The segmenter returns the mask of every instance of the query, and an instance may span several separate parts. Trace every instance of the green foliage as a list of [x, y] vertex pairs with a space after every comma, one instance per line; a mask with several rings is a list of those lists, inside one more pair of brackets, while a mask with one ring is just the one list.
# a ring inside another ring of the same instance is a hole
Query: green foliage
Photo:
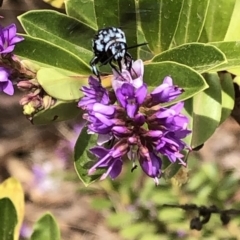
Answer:
[[54, 218], [51, 214], [47, 213], [44, 215], [35, 223], [33, 232], [31, 236], [31, 240], [59, 240], [61, 239], [59, 229], [55, 219]]
[[224, 54], [217, 48], [210, 45], [199, 43], [187, 43], [189, 44], [184, 44], [161, 53], [161, 54], [155, 56], [152, 60], [153, 62], [172, 61], [186, 65], [201, 73], [206, 72], [210, 70], [214, 67], [221, 65], [226, 62], [226, 58]]
[[81, 3], [80, 4], [79, 0], [73, 0], [69, 1], [66, 1], [65, 6], [67, 15], [77, 19], [92, 28], [96, 30], [97, 30], [97, 26], [95, 13], [94, 8], [94, 1], [81, 1]]
[[110, 215], [110, 216], [107, 220], [108, 225], [113, 228], [120, 228], [118, 229], [124, 228], [130, 225], [132, 220], [132, 218], [130, 214], [126, 212], [121, 212], [114, 214]]
[[227, 70], [235, 67], [239, 67], [240, 51], [240, 49], [239, 42], [234, 41], [230, 41], [228, 42], [217, 42], [209, 43], [213, 46], [215, 46], [222, 51], [225, 55], [227, 59], [227, 62], [218, 66], [217, 66], [211, 70], [214, 71]]
[[181, 168], [182, 167], [181, 164], [179, 164], [171, 163], [168, 158], [164, 156], [163, 159], [163, 164], [162, 168], [163, 174], [162, 172], [162, 177], [167, 180], [173, 178]]
[[[19, 238], [20, 228], [22, 224], [24, 213], [24, 195], [22, 187], [19, 181], [13, 178], [9, 178], [3, 182], [0, 186], [1, 191], [0, 194], [0, 240], [18, 240]], [[58, 227], [56, 221], [52, 215], [47, 213], [36, 222], [34, 226], [34, 230], [31, 237], [31, 240], [60, 240], [60, 232]]]
[[190, 120], [190, 127], [192, 130], [192, 134], [188, 137], [188, 141], [191, 145], [194, 148], [204, 143], [215, 131], [219, 124], [223, 122], [230, 114], [233, 107], [234, 101], [234, 93], [233, 88], [232, 79], [229, 74], [221, 74], [221, 80], [215, 72], [211, 74], [203, 74], [209, 86], [209, 88], [190, 99], [185, 102], [185, 107], [186, 113]]
[[[34, 37], [42, 39], [68, 51], [75, 55], [75, 56], [88, 64], [92, 56], [91, 46], [91, 42], [88, 40], [93, 37], [95, 33], [94, 29], [90, 28], [89, 26], [84, 24], [79, 21], [64, 14], [61, 14], [55, 11], [38, 10], [36, 11], [32, 11], [25, 13], [19, 17], [19, 19], [23, 25], [24, 29], [28, 35]], [[45, 23], [47, 22], [42, 20], [47, 20], [51, 25]], [[81, 37], [79, 38], [80, 33]]]
[[57, 100], [53, 106], [43, 111], [39, 111], [39, 112], [35, 114], [33, 120], [32, 119], [33, 124], [48, 124], [56, 122], [69, 120], [69, 119], [77, 117], [81, 112], [76, 106], [76, 102], [69, 102], [58, 100]]
[[[48, 109], [39, 112], [34, 115], [32, 122], [36, 124], [40, 124], [66, 120], [77, 116], [81, 111], [76, 107], [77, 101], [81, 96], [80, 87], [85, 84], [91, 71], [88, 63], [92, 57], [91, 41], [95, 33], [99, 29], [110, 26], [122, 27], [126, 34], [128, 45], [132, 46], [138, 43], [147, 42], [147, 46], [135, 48], [129, 50], [135, 60], [141, 56], [145, 62], [145, 81], [150, 85], [150, 90], [159, 85], [166, 75], [171, 75], [175, 83], [185, 90], [184, 94], [174, 102], [185, 100], [185, 112], [190, 120], [189, 128], [194, 132], [186, 139], [191, 147], [196, 147], [204, 143], [214, 132], [219, 125], [229, 116], [234, 105], [234, 92], [231, 75], [227, 73], [216, 73], [223, 70], [239, 73], [240, 57], [240, 51], [239, 14], [240, 4], [238, 0], [172, 0], [117, 0], [112, 2], [104, 0], [67, 0], [66, 5], [67, 15], [48, 10], [30, 11], [20, 16], [19, 20], [26, 32], [25, 41], [16, 46], [15, 53], [22, 59], [27, 59], [39, 65], [36, 79], [48, 95], [55, 98], [56, 104]], [[153, 239], [177, 239], [182, 233], [185, 239], [199, 239], [195, 234], [189, 231], [189, 221], [196, 213], [185, 214], [182, 210], [163, 208], [163, 203], [179, 203], [214, 204], [220, 207], [230, 207], [240, 181], [230, 173], [224, 173], [216, 164], [201, 164], [195, 159], [188, 158], [191, 177], [188, 183], [181, 188], [177, 185], [171, 186], [162, 178], [160, 187], [156, 188], [150, 179], [146, 179], [139, 174], [140, 171], [128, 172], [115, 182], [106, 181], [100, 185], [104, 192], [104, 199], [98, 198], [93, 202], [93, 206], [109, 212], [108, 225], [120, 231], [124, 239], [138, 240]], [[77, 141], [74, 154], [76, 171], [85, 185], [92, 183], [103, 173], [99, 171], [89, 177], [88, 170], [94, 162], [94, 158], [88, 150], [97, 143], [95, 135], [89, 135], [84, 128]], [[18, 220], [16, 211], [12, 202], [9, 198], [1, 198], [0, 203], [0, 239], [12, 240], [14, 236], [14, 230]], [[45, 214], [35, 225], [31, 240], [60, 240], [60, 235], [55, 219], [49, 214]], [[214, 217], [203, 230], [202, 237], [206, 239], [211, 236], [221, 239], [239, 238], [239, 229], [236, 233], [228, 232], [220, 226], [220, 220]], [[163, 170], [164, 178], [179, 183], [185, 183], [189, 173], [176, 164], [165, 164]], [[240, 219], [236, 218], [229, 227], [237, 228], [240, 224]], [[114, 211], [110, 211], [113, 205]]]
[[45, 2], [56, 8], [63, 8], [64, 6], [64, 0], [42, 0]]
[[[226, 34], [228, 30], [230, 22], [233, 12], [235, 5], [238, 1], [239, 0], [231, 0], [227, 1], [223, 0], [209, 0], [209, 4], [207, 8], [207, 13], [206, 18], [204, 22], [204, 27], [201, 34], [200, 38], [200, 42], [208, 42], [219, 41], [223, 41]], [[198, 4], [196, 1], [196, 5]]]
[[65, 70], [73, 72], [80, 74], [90, 74], [90, 68], [79, 58], [75, 55], [68, 51], [53, 44], [48, 41], [41, 39], [33, 37], [28, 36], [24, 36], [25, 40], [21, 44], [16, 46], [15, 50], [15, 54], [22, 58], [31, 60], [39, 65], [47, 67], [53, 67], [58, 69]]
[[154, 0], [139, 0], [139, 8], [141, 21], [141, 25], [145, 38], [148, 43], [149, 47], [154, 54], [157, 54], [165, 50], [169, 49], [170, 46], [177, 28], [179, 17], [182, 7], [183, 1]]
[[13, 240], [14, 238], [14, 231], [15, 227], [17, 224], [17, 213], [14, 206], [12, 202], [9, 198], [4, 198], [0, 199], [0, 240]]
[[[196, 147], [202, 144], [213, 134], [215, 130], [219, 125], [221, 118], [222, 109], [221, 104], [222, 101], [221, 96], [221, 87], [218, 75], [214, 73], [215, 74], [204, 74], [205, 78], [209, 86], [209, 88], [190, 99], [186, 104], [186, 108], [191, 104], [192, 106], [190, 115], [192, 116], [191, 119], [192, 138], [191, 145], [192, 147]], [[199, 131], [200, 127], [203, 131]], [[211, 115], [208, 113], [211, 112]]]
[[[175, 102], [186, 99], [185, 110], [190, 119], [190, 127], [193, 132], [186, 140], [193, 148], [203, 143], [213, 134], [216, 129], [230, 114], [233, 107], [234, 92], [231, 82], [230, 75], [221, 77], [215, 72], [222, 70], [231, 70], [240, 66], [240, 49], [239, 45], [240, 35], [235, 30], [239, 20], [238, 11], [240, 7], [239, 1], [235, 0], [226, 1], [208, 0], [181, 0], [177, 1], [161, 0], [118, 0], [111, 2], [104, 0], [87, 1], [75, 0], [67, 0], [66, 5], [66, 11], [67, 15], [48, 10], [30, 11], [20, 16], [19, 20], [27, 34], [23, 43], [16, 47], [16, 53], [19, 57], [29, 59], [35, 62], [41, 67], [37, 75], [40, 85], [48, 94], [57, 99], [58, 106], [39, 112], [33, 116], [33, 123], [37, 124], [56, 121], [53, 119], [65, 120], [76, 115], [77, 109], [73, 109], [73, 105], [82, 96], [78, 90], [86, 81], [91, 72], [88, 63], [92, 56], [91, 41], [97, 29], [112, 26], [121, 27], [126, 35], [128, 46], [132, 46], [138, 43], [147, 42], [147, 46], [129, 49], [134, 59], [143, 57], [145, 68], [145, 81], [150, 85], [149, 90], [159, 85], [167, 74], [172, 76], [174, 83], [183, 88], [185, 92]], [[80, 135], [75, 148], [75, 167], [82, 181], [87, 185], [96, 179], [99, 173], [95, 176], [88, 176], [87, 171], [93, 158], [83, 146], [88, 149], [93, 143], [89, 136], [85, 133]], [[165, 177], [169, 178], [178, 171], [179, 166], [171, 165], [165, 171]], [[65, 114], [67, 106], [71, 106], [71, 114]], [[65, 70], [63, 74], [58, 69]], [[105, 73], [110, 73], [108, 68]]]
[[[102, 0], [96, 0], [98, 1], [94, 1], [94, 10], [98, 29], [104, 28], [105, 27], [114, 26], [123, 28], [128, 40], [128, 46], [132, 46], [137, 44], [137, 18], [135, 4], [135, 0], [119, 0], [108, 2], [110, 1]], [[138, 54], [138, 50], [139, 49], [135, 48], [131, 50], [131, 53], [134, 59], [138, 59], [139, 58]], [[126, 7], [127, 5], [127, 9], [126, 11]]]
[[60, 71], [55, 69], [49, 68], [42, 68], [38, 70], [37, 74], [37, 78], [40, 85], [43, 86], [46, 93], [55, 98], [58, 99], [65, 101], [77, 101], [81, 96], [82, 98], [82, 93], [80, 90], [80, 88], [88, 83], [88, 79], [86, 76], [82, 77], [78, 75], [75, 76], [68, 72]]
[[[107, 212], [106, 204], [104, 208], [104, 213], [108, 212], [106, 220], [108, 226], [118, 231], [123, 238], [131, 240], [146, 239], [151, 235], [151, 239], [176, 239], [180, 238], [188, 240], [203, 239], [237, 239], [239, 234], [240, 218], [236, 216], [230, 222], [226, 228], [222, 227], [219, 215], [212, 214], [210, 221], [203, 227], [202, 232], [190, 231], [189, 226], [190, 220], [197, 215], [197, 211], [190, 211], [186, 212], [178, 208], [169, 208], [162, 206], [165, 204], [193, 204], [209, 206], [214, 205], [222, 209], [239, 208], [239, 203], [234, 203], [233, 199], [238, 196], [238, 187], [240, 180], [233, 172], [228, 172], [214, 163], [202, 163], [196, 158], [191, 156], [189, 160], [189, 169], [185, 171], [182, 169], [178, 172], [177, 177], [168, 182], [162, 179], [158, 187], [155, 186], [152, 179], [148, 179], [140, 175], [140, 172], [137, 168], [132, 174], [127, 165], [125, 173], [119, 180], [112, 181], [110, 180], [98, 183], [99, 187], [95, 188], [94, 192], [98, 197], [98, 202], [105, 201], [110, 198], [112, 204], [110, 204]], [[181, 183], [187, 175], [190, 175], [188, 182], [183, 185]], [[96, 202], [95, 197], [93, 197], [92, 204], [96, 210]], [[102, 201], [99, 197], [102, 196]]]
[[194, 0], [196, 1], [188, 0], [184, 0], [183, 3], [178, 22], [177, 32], [176, 30], [174, 37], [173, 45], [177, 45], [177, 46], [185, 43], [198, 42], [201, 32], [202, 32], [209, 4], [210, 0]]
[[[101, 0], [97, 1], [85, 1], [79, 8], [80, 0], [68, 0], [66, 4], [67, 15], [61, 14], [51, 10], [30, 11], [20, 16], [19, 19], [27, 34], [35, 38], [44, 40], [52, 44], [56, 47], [64, 50], [70, 52], [78, 58], [88, 63], [92, 55], [91, 48], [91, 41], [94, 35], [94, 30], [109, 26], [121, 26], [124, 30], [126, 34], [129, 46], [136, 44], [139, 37], [143, 35], [147, 42], [149, 47], [154, 54], [158, 54], [175, 46], [193, 42], [202, 41], [203, 36], [207, 37], [206, 43], [216, 41], [223, 41], [226, 34], [228, 41], [236, 40], [235, 34], [230, 31], [235, 22], [232, 16], [236, 17], [234, 13], [236, 2], [236, 9], [238, 6], [236, 0], [218, 2], [213, 0], [195, 1], [186, 0], [184, 1], [153, 1], [140, 0], [139, 2], [132, 0], [118, 0], [111, 4], [106, 1]], [[202, 65], [207, 60], [212, 59], [214, 52], [210, 51], [203, 54]], [[190, 66], [189, 63], [189, 56], [183, 57], [182, 62], [190, 67], [197, 55], [190, 57]], [[19, 53], [20, 56], [31, 59], [30, 51], [24, 55]], [[136, 59], [138, 49], [131, 49], [132, 54]], [[49, 62], [42, 56], [38, 59], [44, 63]], [[42, 49], [41, 44], [36, 42], [35, 47]], [[174, 59], [170, 52], [168, 56], [168, 61]], [[200, 51], [193, 48], [198, 48], [198, 45], [190, 47], [194, 51]], [[33, 40], [31, 39], [26, 39], [26, 45]], [[85, 73], [82, 68], [75, 72]], [[139, 35], [138, 31], [141, 27], [142, 33]], [[128, 10], [124, 9], [127, 4]], [[60, 51], [56, 49], [51, 52]], [[199, 41], [200, 33], [202, 36]], [[214, 63], [218, 66], [219, 62]], [[225, 59], [220, 59], [216, 58], [220, 61]], [[187, 61], [183, 60], [188, 57]], [[56, 63], [54, 67], [58, 67]]]
[[87, 133], [87, 129], [85, 127], [81, 132], [75, 145], [74, 154], [74, 158], [75, 160], [74, 165], [79, 177], [83, 182], [86, 185], [90, 184], [90, 183], [95, 181], [96, 179], [100, 177], [101, 173], [101, 171], [96, 171], [96, 174], [92, 175], [88, 175], [88, 170], [91, 166], [93, 161], [92, 160], [89, 150], [92, 147], [96, 145], [96, 141], [97, 139], [96, 135], [91, 135]]
[[234, 86], [232, 83], [232, 78], [230, 74], [228, 73], [221, 73], [220, 76], [220, 81], [222, 92], [222, 108], [221, 119], [220, 123], [224, 122], [231, 113], [232, 108], [233, 110], [234, 105], [234, 101], [235, 95], [234, 90]]
[[[1, 231], [3, 231], [5, 227], [8, 228], [4, 224], [9, 225], [9, 237], [12, 236], [12, 227], [14, 230], [14, 235], [13, 240], [18, 240], [19, 239], [20, 229], [23, 222], [24, 214], [24, 194], [22, 186], [20, 182], [14, 178], [9, 178], [4, 181], [4, 182], [0, 184], [0, 199], [6, 199], [3, 201], [7, 206], [3, 207], [4, 203], [0, 208], [0, 213], [4, 212], [2, 211], [8, 211], [6, 213], [2, 215], [2, 219], [0, 220], [3, 224], [0, 224], [0, 226], [4, 226], [3, 227], [0, 231], [0, 236], [4, 236], [4, 235]], [[11, 216], [11, 219], [6, 219]], [[16, 227], [14, 223], [17, 222]], [[10, 202], [6, 201], [8, 200], [12, 201]], [[13, 204], [13, 207], [10, 205]]]
[[197, 72], [193, 69], [185, 65], [180, 64], [175, 62], [163, 62], [159, 63], [153, 63], [147, 64], [144, 70], [145, 72], [145, 78], [148, 85], [151, 89], [155, 88], [155, 86], [160, 85], [163, 80], [165, 77], [171, 75], [174, 80], [174, 84], [175, 84], [181, 87], [185, 90], [183, 94], [181, 94], [180, 98], [176, 101], [188, 99], [189, 98], [201, 91], [207, 88], [208, 86], [203, 77]]

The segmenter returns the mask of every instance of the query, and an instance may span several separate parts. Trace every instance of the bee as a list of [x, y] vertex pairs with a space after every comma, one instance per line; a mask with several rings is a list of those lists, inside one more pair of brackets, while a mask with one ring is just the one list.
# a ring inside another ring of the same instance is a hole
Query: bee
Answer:
[[[144, 43], [130, 47], [127, 46], [125, 34], [121, 29], [114, 27], [107, 27], [98, 31], [94, 38], [92, 42], [92, 47], [94, 54], [94, 56], [90, 62], [90, 65], [92, 69], [93, 74], [94, 74], [98, 77], [99, 81], [101, 81], [99, 72], [96, 66], [98, 63], [102, 63], [100, 66], [108, 64], [121, 75], [122, 66], [126, 66], [127, 70], [131, 70], [133, 58], [127, 50], [128, 49], [148, 44]], [[118, 68], [116, 66], [113, 62], [117, 62]]]

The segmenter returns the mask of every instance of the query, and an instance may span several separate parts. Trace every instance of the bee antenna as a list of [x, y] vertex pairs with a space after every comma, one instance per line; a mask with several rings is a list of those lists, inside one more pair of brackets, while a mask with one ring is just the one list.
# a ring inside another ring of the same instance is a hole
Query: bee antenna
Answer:
[[[112, 59], [114, 58], [114, 56], [121, 50], [117, 51], [114, 55], [111, 56], [102, 63], [99, 67], [101, 67], [106, 64]], [[147, 43], [143, 43], [135, 45], [125, 48], [126, 49], [128, 49], [126, 50], [130, 49], [142, 46], [149, 44]]]
[[142, 46], [149, 44], [146, 42], [147, 43], [143, 43], [131, 46], [126, 48], [126, 49], [130, 49]]

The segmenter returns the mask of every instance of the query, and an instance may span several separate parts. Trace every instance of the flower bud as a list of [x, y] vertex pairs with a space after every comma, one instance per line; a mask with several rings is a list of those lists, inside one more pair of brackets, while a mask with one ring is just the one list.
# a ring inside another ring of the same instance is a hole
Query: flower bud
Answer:
[[36, 79], [31, 79], [33, 80], [24, 80], [17, 83], [17, 87], [21, 90], [27, 90], [29, 91], [39, 86], [40, 86]]
[[31, 116], [34, 112], [35, 114], [35, 109], [32, 105], [32, 103], [29, 103], [23, 106], [23, 113], [24, 115], [28, 115]]
[[43, 97], [43, 108], [46, 109], [47, 109], [54, 105], [54, 101], [55, 102], [52, 98], [53, 97], [51, 97], [47, 95]]
[[32, 62], [28, 60], [22, 60], [21, 63], [22, 66], [27, 69], [31, 71], [32, 72], [36, 73], [40, 68], [40, 66], [35, 63]]

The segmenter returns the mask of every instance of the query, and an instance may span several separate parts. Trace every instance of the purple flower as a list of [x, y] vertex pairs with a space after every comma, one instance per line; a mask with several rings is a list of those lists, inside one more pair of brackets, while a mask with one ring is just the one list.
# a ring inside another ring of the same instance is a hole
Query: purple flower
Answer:
[[112, 149], [108, 149], [101, 147], [95, 147], [90, 149], [90, 152], [94, 154], [94, 155], [98, 157], [98, 161], [93, 167], [89, 169], [89, 174], [93, 174], [96, 170], [98, 168], [105, 168], [108, 170], [101, 176], [101, 180], [106, 178], [109, 174], [112, 179], [115, 179], [120, 173], [122, 169], [122, 164], [123, 164], [122, 160], [122, 156], [124, 156], [127, 152], [128, 148], [128, 144], [124, 141], [119, 141]]
[[183, 102], [179, 102], [169, 108], [167, 108], [163, 107], [158, 110], [148, 118], [149, 122], [154, 129], [160, 129], [170, 131], [175, 131], [188, 128], [187, 127], [188, 122], [188, 118], [180, 113], [184, 107], [184, 103]]
[[156, 185], [158, 185], [158, 179], [161, 175], [161, 168], [162, 162], [160, 157], [156, 155], [153, 151], [151, 152], [150, 153], [148, 149], [139, 149], [140, 153], [140, 157], [139, 161], [142, 168], [145, 173], [150, 177], [154, 178]]
[[130, 73], [128, 70], [124, 69], [122, 70], [121, 75], [113, 69], [113, 75], [112, 86], [115, 91], [124, 83], [129, 83], [135, 87], [136, 88], [138, 88], [142, 86], [143, 85], [143, 81], [144, 67], [143, 63], [141, 59], [137, 60], [138, 61], [133, 62], [132, 67]]
[[[89, 126], [88, 126], [90, 131], [93, 132], [101, 134], [105, 134], [109, 133], [109, 132], [116, 122], [114, 118], [115, 112], [115, 107], [113, 106], [108, 106], [100, 103], [96, 103], [92, 105], [91, 110], [89, 113], [84, 115], [84, 118], [88, 120], [89, 122]], [[86, 108], [88, 108], [87, 105]]]
[[184, 90], [175, 85], [173, 85], [173, 82], [171, 77], [168, 76], [164, 78], [163, 82], [164, 83], [160, 85], [151, 92], [152, 102], [153, 105], [157, 105], [156, 104], [168, 102], [173, 100], [180, 95], [183, 91]]
[[186, 167], [186, 163], [182, 160], [184, 156], [181, 152], [185, 149], [189, 148], [183, 140], [191, 131], [187, 129], [188, 118], [181, 113], [184, 106], [183, 102], [179, 102], [171, 107], [163, 107], [159, 104], [172, 101], [184, 91], [177, 86], [173, 85], [172, 78], [166, 77], [163, 82], [150, 94], [147, 93], [147, 86], [143, 81], [143, 62], [138, 60], [134, 64], [132, 71], [123, 70], [120, 76], [114, 70], [113, 85], [115, 95], [104, 93], [110, 97], [106, 102], [100, 101], [93, 97], [89, 107], [84, 99], [90, 93], [84, 92], [85, 95], [80, 102], [81, 107], [87, 111], [83, 117], [88, 121], [87, 125], [89, 133], [94, 134], [102, 134], [99, 136], [104, 136], [101, 141], [101, 147], [97, 146], [89, 150], [97, 157], [96, 163], [90, 168], [88, 173], [92, 174], [98, 169], [106, 169], [106, 172], [102, 175], [101, 180], [109, 176], [113, 179], [119, 175], [122, 169], [123, 160], [128, 159], [133, 162], [133, 169], [135, 169], [135, 162], [138, 161], [142, 169], [149, 177], [153, 178], [157, 185], [162, 172], [162, 162], [161, 157], [166, 155], [171, 163], [179, 163]]
[[61, 162], [53, 162], [55, 163], [48, 161], [50, 162], [45, 162], [40, 165], [35, 163], [32, 167], [33, 176], [34, 176], [33, 180], [31, 183], [32, 188], [37, 191], [41, 194], [45, 194], [47, 192], [53, 192], [58, 190], [61, 185], [61, 181], [60, 174], [58, 178], [58, 176], [54, 175], [54, 171], [61, 170], [63, 170], [64, 167]]
[[12, 82], [9, 78], [9, 74], [10, 75], [8, 70], [2, 67], [0, 67], [0, 91], [1, 91], [9, 95], [13, 95], [14, 94], [14, 90]]
[[107, 105], [109, 102], [109, 98], [107, 90], [103, 88], [99, 81], [95, 78], [91, 76], [89, 78], [89, 87], [87, 87], [83, 86], [81, 89], [84, 94], [85, 94], [83, 98], [79, 101], [78, 106], [79, 107], [87, 106], [89, 110], [93, 105], [95, 103], [101, 103]]
[[139, 107], [143, 102], [147, 94], [147, 86], [148, 85], [144, 84], [140, 87], [137, 89], [134, 88], [134, 86], [128, 83], [124, 83], [122, 86], [117, 89], [116, 90], [116, 96], [122, 107], [126, 109], [127, 113], [130, 118], [133, 118], [137, 112], [139, 108]]
[[34, 177], [32, 184], [33, 187], [37, 189], [41, 192], [46, 192], [54, 189], [54, 184], [56, 188], [56, 183], [50, 176], [51, 172], [53, 171], [53, 167], [50, 162], [48, 163], [43, 164], [45, 165], [34, 164], [32, 167], [32, 169]]
[[179, 160], [180, 163], [185, 166], [186, 164], [187, 163], [183, 162], [182, 157], [185, 157], [180, 152], [185, 146], [185, 144], [181, 144], [184, 142], [180, 142], [180, 139], [170, 138], [166, 135], [160, 139], [156, 147], [156, 150], [160, 153], [168, 157], [171, 162], [174, 163], [177, 161], [175, 160]]
[[33, 231], [33, 229], [25, 223], [23, 223], [20, 230], [20, 237], [24, 238], [25, 239], [31, 238], [30, 237]]
[[0, 54], [6, 54], [10, 53], [14, 50], [15, 46], [15, 44], [24, 40], [24, 38], [20, 36], [16, 36], [16, 25], [14, 24], [12, 24], [4, 28], [0, 27]]

